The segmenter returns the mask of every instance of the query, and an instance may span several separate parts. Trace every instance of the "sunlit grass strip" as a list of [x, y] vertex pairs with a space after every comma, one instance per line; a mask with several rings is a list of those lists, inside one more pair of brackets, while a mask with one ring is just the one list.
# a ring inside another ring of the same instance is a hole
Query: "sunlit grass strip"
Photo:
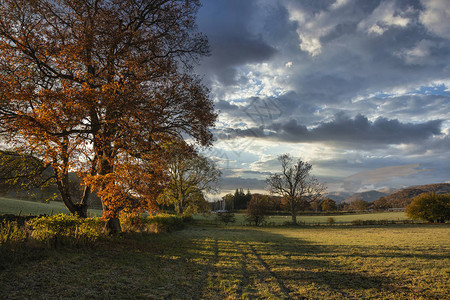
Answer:
[[[352, 222], [359, 220], [363, 222], [366, 221], [383, 222], [390, 223], [391, 221], [401, 223], [405, 221], [410, 222], [404, 212], [376, 212], [372, 213], [364, 213], [340, 215], [323, 215], [311, 216], [301, 215], [297, 216], [298, 225], [330, 225], [329, 219], [333, 218], [333, 224], [337, 226], [342, 225], [352, 225]], [[286, 215], [282, 216], [278, 215], [268, 215], [266, 221], [265, 225], [274, 225], [276, 226], [289, 224], [291, 221], [291, 216]], [[246, 215], [242, 213], [235, 213], [236, 223], [230, 223], [231, 226], [243, 226], [249, 224], [246, 220]], [[211, 215], [195, 216], [195, 219], [203, 222], [207, 222], [215, 224], [220, 224], [220, 222], [216, 220], [216, 216], [212, 213]]]
[[[46, 203], [30, 201], [8, 198], [0, 197], [0, 214], [16, 214], [26, 215], [30, 214], [33, 215], [48, 214], [46, 215], [55, 214], [70, 214], [69, 210], [65, 206], [62, 202], [53, 201]], [[87, 213], [91, 216], [101, 216], [102, 211], [97, 209], [89, 209]]]

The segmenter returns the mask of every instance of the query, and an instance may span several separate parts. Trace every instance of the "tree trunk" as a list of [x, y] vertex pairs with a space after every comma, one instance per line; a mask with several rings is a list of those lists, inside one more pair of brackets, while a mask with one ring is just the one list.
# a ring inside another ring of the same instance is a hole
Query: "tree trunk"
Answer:
[[74, 215], [76, 215], [82, 218], [87, 218], [87, 211], [88, 207], [87, 204], [81, 203], [77, 203], [79, 204], [75, 204], [76, 209], [74, 213]]
[[292, 223], [295, 225], [297, 225], [297, 217], [296, 219], [297, 215], [296, 212], [295, 199], [292, 199], [291, 203], [291, 207]]
[[85, 218], [87, 217], [87, 208], [88, 210], [87, 202], [85, 202], [82, 198], [81, 203], [75, 203], [72, 201], [72, 197], [69, 190], [69, 185], [68, 174], [61, 174], [62, 180], [59, 179], [59, 176], [57, 176], [57, 186], [64, 204], [72, 214], [80, 217]]
[[182, 215], [184, 210], [183, 209], [183, 204], [181, 200], [178, 204], [178, 214], [181, 215]]
[[295, 225], [297, 225], [297, 215], [295, 210], [292, 210], [292, 223]]
[[[106, 141], [102, 141], [101, 145], [95, 144], [94, 146], [96, 154], [95, 154], [98, 160], [98, 175], [106, 175], [112, 173], [114, 169], [114, 164], [112, 158], [113, 157], [111, 144]], [[105, 202], [105, 199], [101, 198], [103, 213], [104, 216], [109, 214], [109, 217], [105, 226], [105, 230], [111, 235], [117, 234], [122, 232], [120, 221], [118, 217], [119, 213], [116, 208], [112, 207], [108, 207]], [[105, 189], [105, 184], [103, 184], [100, 189], [101, 190]], [[109, 134], [104, 134], [109, 137]]]
[[119, 218], [117, 217], [113, 217], [109, 219], [105, 225], [105, 229], [109, 235], [115, 235], [121, 233], [122, 231]]

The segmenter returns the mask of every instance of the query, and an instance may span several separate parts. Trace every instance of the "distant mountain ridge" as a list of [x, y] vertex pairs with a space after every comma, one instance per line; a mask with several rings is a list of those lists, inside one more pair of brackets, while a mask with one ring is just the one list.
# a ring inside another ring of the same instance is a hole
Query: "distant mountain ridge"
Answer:
[[330, 192], [325, 196], [327, 197], [331, 199], [332, 199], [338, 203], [340, 203], [344, 201], [344, 200], [352, 195], [352, 193], [346, 192]]
[[383, 197], [390, 203], [391, 207], [397, 207], [402, 208], [407, 206], [413, 199], [415, 197], [423, 193], [436, 192], [434, 193], [441, 194], [450, 193], [450, 183], [441, 183], [437, 184], [430, 184], [417, 186], [413, 186], [401, 189], [396, 189], [388, 188], [380, 190], [373, 190], [351, 194], [346, 192], [331, 192], [326, 196], [334, 200], [338, 203], [350, 203], [356, 200], [363, 200], [367, 202], [371, 202]]
[[428, 193], [433, 192], [437, 194], [443, 194], [450, 193], [450, 183], [440, 183], [438, 184], [431, 184], [418, 186], [414, 186], [407, 188], [402, 189], [385, 197], [388, 202], [393, 207], [405, 207], [412, 202], [413, 198], [423, 193]]
[[342, 202], [346, 203], [350, 203], [356, 200], [363, 200], [367, 202], [371, 202], [376, 200], [380, 198], [381, 197], [386, 197], [388, 194], [384, 192], [373, 190], [369, 191], [367, 191], [353, 194], [353, 195], [347, 198]]
[[380, 197], [384, 197], [396, 191], [398, 191], [394, 189], [385, 189], [381, 190], [373, 190], [362, 192], [357, 193], [341, 192], [332, 192], [328, 193], [326, 197], [328, 197], [332, 199], [338, 203], [349, 203], [356, 200], [363, 200], [367, 202], [371, 202], [380, 198]]

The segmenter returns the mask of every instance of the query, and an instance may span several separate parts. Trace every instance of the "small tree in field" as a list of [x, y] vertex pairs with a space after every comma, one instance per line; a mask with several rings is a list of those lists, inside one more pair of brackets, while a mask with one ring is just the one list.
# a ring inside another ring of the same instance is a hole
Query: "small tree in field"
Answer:
[[266, 195], [252, 195], [252, 197], [249, 203], [248, 204], [246, 213], [247, 215], [246, 219], [249, 223], [253, 224], [252, 223], [256, 226], [258, 226], [262, 224], [266, 218], [269, 206], [269, 197]]
[[335, 201], [329, 198], [327, 198], [323, 200], [321, 204], [322, 211], [336, 211], [337, 209], [337, 205]]
[[305, 203], [306, 202], [310, 203], [321, 198], [326, 187], [310, 174], [313, 166], [309, 163], [298, 159], [296, 162], [288, 153], [277, 157], [281, 164], [282, 170], [281, 174], [277, 174], [267, 177], [267, 184], [271, 193], [279, 195], [283, 197], [292, 215], [292, 222], [296, 224], [297, 211], [304, 207]]
[[406, 208], [406, 213], [409, 218], [414, 219], [424, 220], [430, 222], [443, 223], [446, 221], [450, 220], [450, 194], [443, 194], [443, 195], [432, 193], [424, 193], [414, 198], [414, 199]]

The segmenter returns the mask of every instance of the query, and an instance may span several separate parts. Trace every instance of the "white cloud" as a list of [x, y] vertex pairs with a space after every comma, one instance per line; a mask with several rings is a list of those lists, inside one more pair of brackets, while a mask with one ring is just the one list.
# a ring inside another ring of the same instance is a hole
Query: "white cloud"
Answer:
[[365, 31], [370, 34], [381, 35], [392, 27], [396, 26], [399, 27], [405, 27], [409, 24], [410, 20], [409, 18], [400, 14], [400, 12], [397, 12], [395, 6], [395, 2], [391, 1], [384, 1], [374, 10], [370, 16], [360, 22], [358, 26], [361, 30]]
[[331, 31], [335, 24], [330, 22], [329, 13], [325, 11], [315, 14], [306, 14], [303, 10], [292, 3], [287, 2], [287, 6], [289, 14], [289, 19], [298, 23], [297, 33], [300, 40], [301, 41], [299, 45], [300, 49], [308, 53], [312, 56], [316, 56], [322, 53], [322, 45], [319, 39]]
[[450, 38], [450, 5], [448, 0], [421, 0], [422, 4], [424, 5], [425, 9], [420, 16], [420, 20], [429, 31], [441, 37], [446, 38]]
[[422, 40], [413, 47], [414, 48], [404, 50], [396, 53], [397, 55], [398, 56], [403, 58], [408, 65], [421, 65], [426, 63], [431, 54], [431, 49], [434, 44], [432, 41], [428, 40]]
[[347, 5], [350, 1], [351, 0], [336, 0], [330, 7], [330, 9], [335, 10], [343, 7]]

